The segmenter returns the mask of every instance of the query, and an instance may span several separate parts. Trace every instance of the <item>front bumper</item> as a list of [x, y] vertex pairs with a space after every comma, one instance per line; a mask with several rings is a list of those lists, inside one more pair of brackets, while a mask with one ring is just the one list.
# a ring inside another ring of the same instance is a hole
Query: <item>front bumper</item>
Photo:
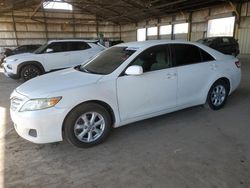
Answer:
[[23, 138], [32, 142], [37, 143], [49, 143], [53, 142], [62, 141], [63, 140], [62, 135], [62, 126], [65, 115], [64, 114], [64, 110], [53, 107], [53, 108], [35, 111], [22, 112], [10, 110], [10, 112], [11, 118], [14, 123], [14, 126], [17, 133]]
[[4, 72], [5, 76], [9, 77], [13, 79], [19, 79], [20, 77], [20, 75], [19, 74], [15, 74], [11, 72], [9, 72], [8, 73], [7, 68], [5, 64], [3, 64]]
[[17, 74], [9, 73], [4, 71], [4, 74], [8, 77], [14, 79], [19, 79], [21, 77]]
[[20, 112], [21, 107], [30, 99], [27, 96], [20, 94], [15, 89], [11, 95], [10, 114], [16, 131], [19, 135], [25, 139], [35, 143], [49, 143], [53, 142], [62, 141], [62, 127], [64, 119], [67, 113], [65, 109], [61, 108], [54, 107], [46, 109], [34, 111], [30, 111]]

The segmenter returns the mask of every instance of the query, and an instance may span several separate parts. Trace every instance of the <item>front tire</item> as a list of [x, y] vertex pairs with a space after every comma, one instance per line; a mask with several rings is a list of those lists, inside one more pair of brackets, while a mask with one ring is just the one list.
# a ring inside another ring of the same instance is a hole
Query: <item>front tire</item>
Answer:
[[31, 79], [42, 74], [42, 72], [37, 66], [33, 65], [28, 65], [24, 66], [21, 70], [21, 79], [24, 81], [30, 80]]
[[102, 106], [95, 103], [85, 103], [73, 109], [66, 118], [64, 124], [64, 135], [67, 141], [73, 145], [80, 148], [85, 148], [93, 146], [99, 144], [105, 140], [109, 134], [111, 129], [111, 118], [109, 112]]
[[226, 83], [222, 80], [219, 80], [215, 82], [210, 89], [207, 98], [207, 103], [209, 107], [213, 110], [218, 110], [222, 108], [225, 104], [228, 96], [229, 90], [229, 89]]

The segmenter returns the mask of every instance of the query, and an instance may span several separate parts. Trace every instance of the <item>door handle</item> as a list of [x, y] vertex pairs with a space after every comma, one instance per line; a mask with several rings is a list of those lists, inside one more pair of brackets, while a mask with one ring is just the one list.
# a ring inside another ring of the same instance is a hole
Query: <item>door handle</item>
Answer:
[[218, 66], [219, 65], [213, 64], [210, 65], [212, 70], [216, 70]]
[[178, 74], [174, 73], [167, 73], [167, 78], [169, 79], [176, 76]]

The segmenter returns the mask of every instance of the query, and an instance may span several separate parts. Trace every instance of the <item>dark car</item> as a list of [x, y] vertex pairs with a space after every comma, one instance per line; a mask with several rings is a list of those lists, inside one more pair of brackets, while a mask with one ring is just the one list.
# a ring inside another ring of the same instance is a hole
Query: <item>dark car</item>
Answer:
[[110, 41], [110, 46], [112, 46], [122, 43], [123, 43], [125, 42], [121, 40], [118, 40], [114, 41]]
[[40, 44], [37, 44], [33, 45], [22, 45], [18, 47], [13, 50], [12, 51], [11, 55], [13, 55], [23, 53], [32, 52], [39, 48], [41, 46]]
[[32, 52], [39, 48], [42, 45], [40, 44], [33, 44], [31, 45], [22, 45], [12, 50], [9, 48], [4, 48], [4, 52], [3, 50], [1, 57], [2, 56], [0, 59], [0, 66], [3, 62], [4, 58], [9, 56], [18, 54]]
[[239, 53], [239, 45], [237, 41], [232, 37], [211, 37], [207, 38], [201, 39], [196, 42], [198, 42], [210, 47], [223, 53], [226, 54], [237, 56]]

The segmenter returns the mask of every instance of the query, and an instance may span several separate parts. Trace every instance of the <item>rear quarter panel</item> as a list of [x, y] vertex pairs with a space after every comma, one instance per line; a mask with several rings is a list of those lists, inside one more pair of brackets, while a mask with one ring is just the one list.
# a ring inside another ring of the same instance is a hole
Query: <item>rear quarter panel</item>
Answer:
[[235, 62], [239, 61], [238, 59], [232, 56], [228, 56], [227, 59], [218, 61], [217, 64], [218, 64], [218, 68], [219, 74], [223, 76], [224, 77], [228, 78], [230, 82], [230, 94], [239, 86], [241, 79], [241, 69], [236, 66]]
[[206, 86], [205, 84], [201, 93], [204, 93], [199, 96], [203, 97], [201, 98], [199, 104], [205, 104], [206, 102], [208, 93], [211, 87], [218, 79], [222, 78], [226, 78], [229, 80], [230, 84], [230, 90], [229, 94], [230, 94], [239, 86], [241, 78], [241, 69], [236, 67], [235, 62], [238, 61], [236, 58], [230, 58], [232, 59], [221, 60], [217, 60], [215, 63], [215, 69], [211, 76], [210, 75], [207, 79]]

